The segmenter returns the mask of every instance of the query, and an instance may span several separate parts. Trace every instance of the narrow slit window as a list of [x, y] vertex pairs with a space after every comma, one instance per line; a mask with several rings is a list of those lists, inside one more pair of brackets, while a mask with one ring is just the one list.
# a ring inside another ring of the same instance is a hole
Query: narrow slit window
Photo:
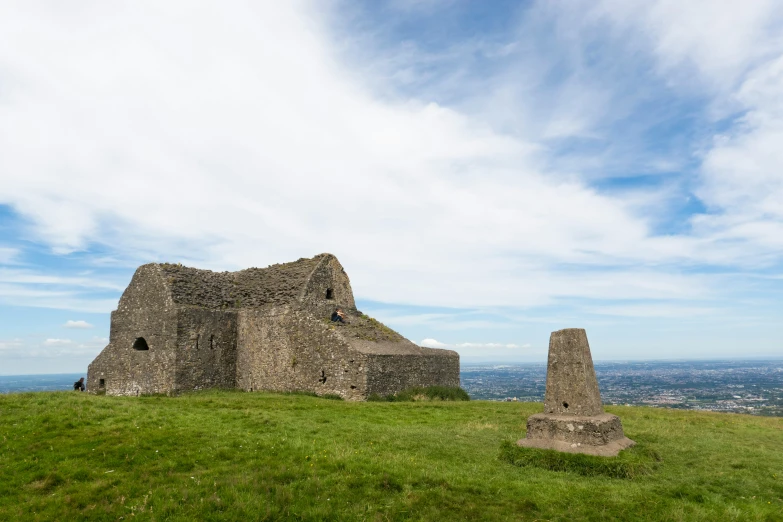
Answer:
[[138, 337], [134, 342], [132, 347], [136, 350], [143, 351], [149, 350], [149, 347], [146, 341], [143, 337]]
[[326, 290], [326, 299], [331, 300], [334, 298], [333, 291], [334, 290], [330, 288]]

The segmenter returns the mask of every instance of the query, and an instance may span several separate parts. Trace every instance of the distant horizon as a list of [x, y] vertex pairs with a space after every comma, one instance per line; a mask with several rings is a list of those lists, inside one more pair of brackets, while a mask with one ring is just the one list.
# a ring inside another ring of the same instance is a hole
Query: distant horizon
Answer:
[[[733, 362], [746, 361], [750, 362], [757, 361], [783, 361], [783, 356], [760, 356], [758, 357], [732, 357], [710, 358], [661, 359], [594, 359], [593, 364], [612, 363], [636, 363], [659, 362]], [[509, 365], [528, 365], [526, 364], [546, 365], [547, 361], [536, 362], [532, 361], [521, 362], [515, 361], [498, 361], [474, 362], [465, 365], [462, 360], [460, 362], [461, 366], [468, 365], [488, 364]]]
[[[655, 362], [659, 363], [672, 362], [676, 363], [679, 362], [685, 363], [690, 362], [741, 362], [745, 361], [750, 362], [767, 361], [772, 362], [783, 361], [783, 356], [771, 357], [762, 356], [764, 357], [730, 357], [714, 358], [692, 359], [645, 359], [623, 360], [593, 360], [594, 364], [611, 363], [642, 363]], [[531, 361], [496, 361], [492, 360], [484, 361], [475, 361], [465, 364], [461, 358], [459, 366], [499, 365], [514, 366], [537, 365], [547, 365], [546, 361], [539, 362]], [[73, 375], [86, 374], [86, 368], [83, 373], [75, 371], [69, 372], [12, 374], [0, 373], [0, 377], [52, 376], [57, 375]]]

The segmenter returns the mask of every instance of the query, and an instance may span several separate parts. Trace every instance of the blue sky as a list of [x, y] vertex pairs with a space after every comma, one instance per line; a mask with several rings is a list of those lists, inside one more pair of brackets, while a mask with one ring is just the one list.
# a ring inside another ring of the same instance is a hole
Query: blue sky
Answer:
[[157, 4], [9, 2], [0, 11], [0, 175], [0, 374], [81, 372], [107, 342], [110, 313], [138, 264], [166, 260], [214, 270], [235, 270], [332, 252], [348, 270], [359, 307], [422, 345], [458, 349], [465, 362], [544, 362], [550, 332], [565, 327], [586, 327], [595, 359], [610, 360], [782, 356], [783, 342], [783, 7], [776, 1], [674, 1], [473, 2], [455, 0], [335, 1], [202, 4]]

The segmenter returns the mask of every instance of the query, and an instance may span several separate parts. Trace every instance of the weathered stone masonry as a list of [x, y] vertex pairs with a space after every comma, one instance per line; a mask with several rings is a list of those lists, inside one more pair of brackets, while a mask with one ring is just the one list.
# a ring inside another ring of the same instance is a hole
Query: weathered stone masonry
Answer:
[[[456, 352], [419, 347], [387, 327], [357, 311], [348, 276], [334, 255], [322, 254], [316, 257], [268, 267], [218, 273], [170, 264], [149, 264], [139, 267], [111, 316], [110, 343], [88, 367], [87, 389], [91, 392], [104, 392], [111, 395], [166, 394], [206, 388], [238, 388], [246, 390], [308, 391], [337, 394], [347, 399], [362, 400], [374, 393], [391, 394], [411, 386], [459, 386], [459, 359]], [[349, 315], [349, 323], [341, 326], [328, 320], [331, 313], [338, 305]]]

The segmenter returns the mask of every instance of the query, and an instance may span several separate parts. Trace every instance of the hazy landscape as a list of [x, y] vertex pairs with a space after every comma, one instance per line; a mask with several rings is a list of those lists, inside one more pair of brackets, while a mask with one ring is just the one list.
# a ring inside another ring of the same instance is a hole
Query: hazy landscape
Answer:
[[[596, 362], [595, 367], [604, 403], [608, 405], [628, 405], [729, 412], [768, 416], [783, 416], [783, 360], [727, 361], [654, 361], [632, 362]], [[462, 386], [474, 400], [542, 402], [544, 397], [546, 374], [546, 364], [487, 364], [463, 366], [461, 372]], [[49, 375], [0, 376], [0, 393], [71, 390], [73, 384], [82, 374], [53, 374]]]
[[[783, 360], [760, 360], [756, 361], [655, 361], [633, 362], [596, 362], [595, 367], [604, 404], [612, 405], [634, 405], [753, 414], [758, 415], [783, 416]], [[527, 402], [543, 402], [546, 378], [546, 364], [524, 365], [486, 365], [464, 366], [461, 373], [462, 385], [474, 400], [515, 400]]]

